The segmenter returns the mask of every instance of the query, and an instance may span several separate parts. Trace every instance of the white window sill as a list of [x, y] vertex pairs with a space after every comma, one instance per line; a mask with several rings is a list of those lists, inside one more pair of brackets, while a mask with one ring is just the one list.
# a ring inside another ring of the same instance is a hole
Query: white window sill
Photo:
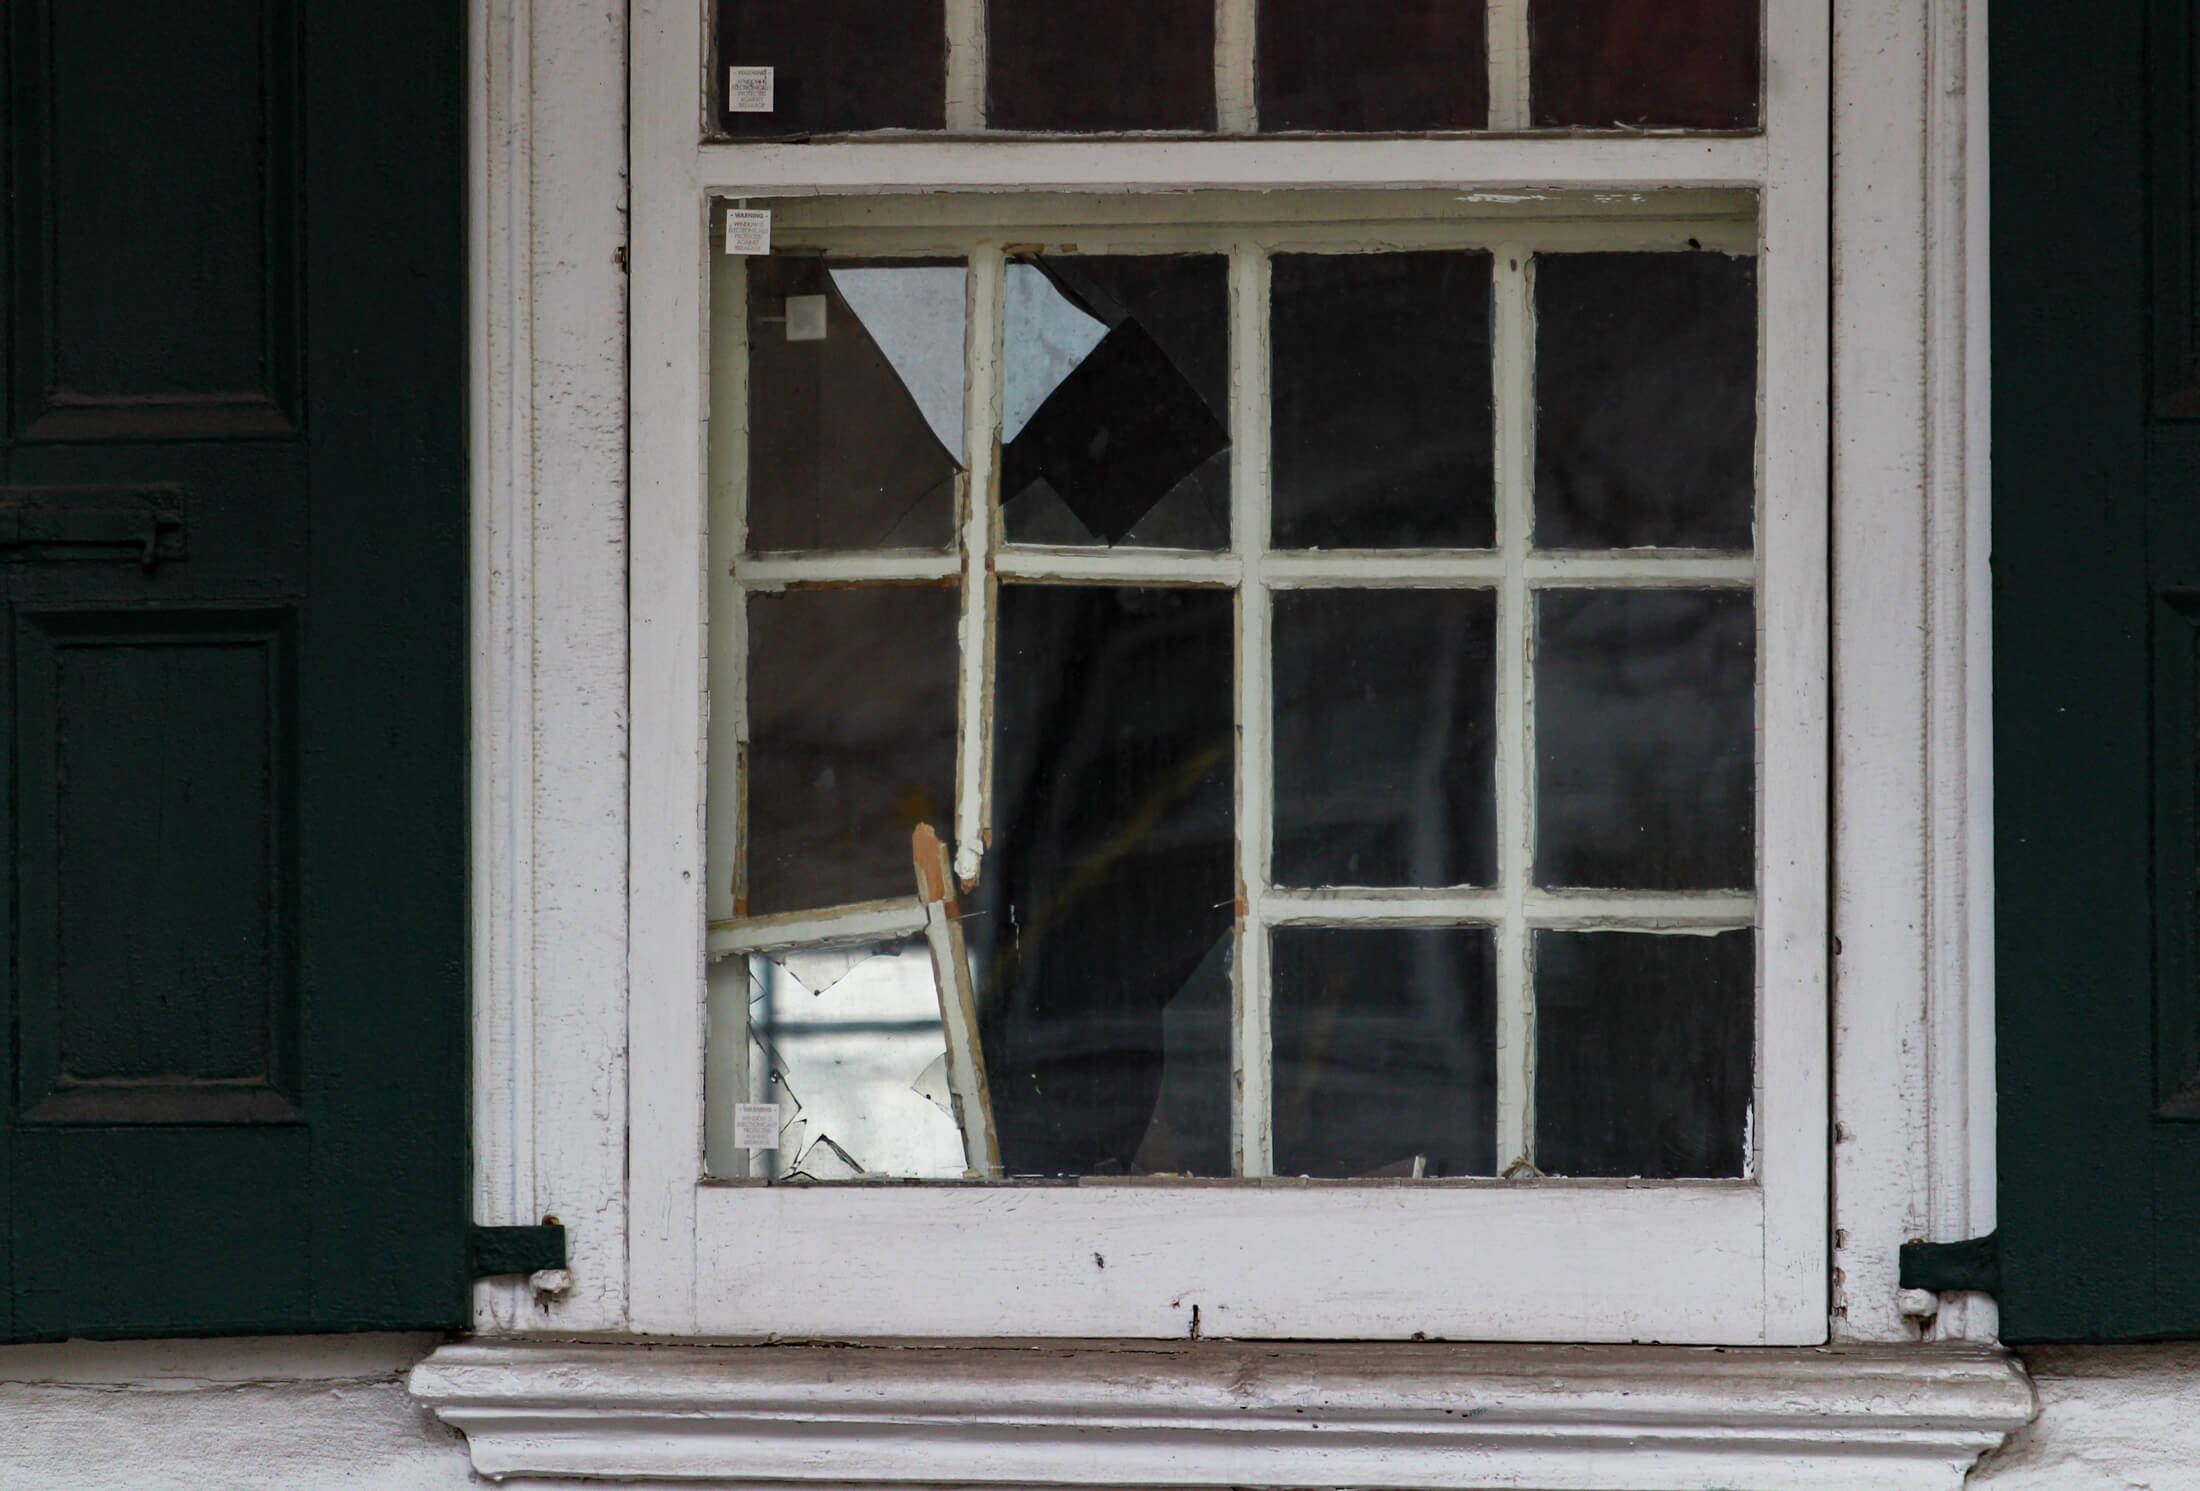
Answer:
[[1646, 1491], [1714, 1485], [1800, 1491], [1957, 1489], [1973, 1462], [2034, 1415], [2033, 1389], [2012, 1357], [1991, 1346], [1889, 1346], [1815, 1349], [1210, 1343], [721, 1346], [473, 1341], [444, 1346], [412, 1371], [412, 1394], [467, 1436], [475, 1469], [486, 1477], [738, 1485], [1565, 1488], [1569, 1491]]

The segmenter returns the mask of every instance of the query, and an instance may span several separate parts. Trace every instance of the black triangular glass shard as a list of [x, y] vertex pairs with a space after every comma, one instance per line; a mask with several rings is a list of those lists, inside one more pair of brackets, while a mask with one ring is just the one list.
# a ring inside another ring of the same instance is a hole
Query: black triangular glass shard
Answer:
[[1199, 465], [1229, 445], [1229, 435], [1191, 384], [1136, 320], [1124, 320], [1054, 390], [1003, 454], [1003, 500], [1012, 500], [1042, 476], [1092, 534], [1106, 543], [1115, 544]]

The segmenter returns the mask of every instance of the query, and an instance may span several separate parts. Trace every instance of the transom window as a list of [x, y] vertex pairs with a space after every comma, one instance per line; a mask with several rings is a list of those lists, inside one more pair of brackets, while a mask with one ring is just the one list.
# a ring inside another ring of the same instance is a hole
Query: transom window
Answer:
[[[1274, 1177], [1374, 1181], [1751, 1175], [1756, 1061], [1759, 325], [1754, 198], [1670, 191], [1622, 196], [1418, 194], [1355, 198], [1111, 204], [1028, 198], [963, 209], [848, 201], [774, 202], [774, 252], [716, 257], [712, 463], [727, 563], [713, 593], [712, 851], [710, 1172], [785, 1181]], [[912, 834], [953, 841], [954, 899], [920, 894]]]

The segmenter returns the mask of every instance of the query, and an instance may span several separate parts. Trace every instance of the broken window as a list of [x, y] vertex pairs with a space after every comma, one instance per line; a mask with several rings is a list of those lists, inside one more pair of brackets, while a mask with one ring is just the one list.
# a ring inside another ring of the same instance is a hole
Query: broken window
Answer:
[[1753, 199], [1532, 196], [1481, 209], [1433, 192], [1373, 225], [1333, 198], [1277, 224], [1194, 197], [1164, 213], [1050, 199], [915, 211], [903, 229], [829, 199], [775, 202], [775, 252], [714, 258], [712, 845], [710, 1172], [782, 1184], [1296, 1177], [1383, 1182], [1751, 1174], [1758, 981], [1758, 320]]

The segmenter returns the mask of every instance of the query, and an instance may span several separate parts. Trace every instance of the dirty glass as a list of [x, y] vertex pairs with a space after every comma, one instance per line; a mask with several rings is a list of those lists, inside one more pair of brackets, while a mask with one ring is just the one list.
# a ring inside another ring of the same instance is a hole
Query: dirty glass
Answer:
[[1759, 123], [1760, 7], [1764, 0], [1530, 0], [1530, 99], [1532, 120], [1537, 127], [1750, 129]]
[[1489, 331], [1491, 260], [1483, 251], [1432, 251], [1358, 254], [1281, 254], [1271, 260], [1273, 543], [1280, 548], [1488, 547], [1493, 543], [1492, 382]]
[[1540, 885], [1662, 890], [1753, 888], [1755, 608], [1748, 591], [1546, 589], [1537, 593], [1535, 707], [1537, 774], [1535, 869]]
[[1541, 255], [1534, 262], [1536, 317], [1536, 544], [1544, 548], [1670, 547], [1740, 550], [1751, 548], [1755, 485], [1757, 335], [1755, 260], [1715, 253], [1594, 253]]
[[1495, 983], [1493, 934], [1489, 929], [1283, 928], [1272, 934], [1274, 1173], [1287, 1176], [1424, 1178], [1495, 1173], [1494, 1095]]
[[747, 958], [750, 1050], [748, 1102], [778, 1106], [778, 1147], [762, 1151], [753, 1173], [783, 1180], [843, 1180], [873, 1177], [961, 1179], [966, 1167], [964, 1144], [950, 1098], [946, 1050], [932, 964], [923, 938], [891, 942], [753, 954]]
[[996, 130], [1083, 132], [1159, 130], [1210, 131], [1216, 127], [1214, 0], [989, 0], [986, 9], [989, 45], [986, 123]]
[[1754, 933], [1742, 929], [1707, 935], [1547, 931], [1535, 933], [1536, 1009], [1535, 1164], [1546, 1175], [1674, 1178], [1738, 1177], [1745, 1172], [1754, 1040]]
[[1005, 536], [1010, 542], [1071, 545], [1120, 544], [1212, 549], [1228, 546], [1230, 493], [1227, 259], [1210, 255], [1045, 255], [1011, 262], [1005, 272], [1001, 495]]
[[[946, 36], [943, 0], [719, 0], [716, 29], [719, 65], [715, 73], [718, 131], [736, 137], [780, 136], [892, 129], [937, 130], [944, 127]], [[734, 109], [729, 69], [773, 68], [770, 110]]]
[[747, 758], [742, 908], [748, 915], [814, 909], [913, 895], [910, 836], [914, 824], [952, 822], [955, 765], [958, 596], [949, 586], [874, 585], [755, 593], [748, 600], [749, 653]]
[[999, 594], [991, 843], [979, 888], [963, 900], [981, 1036], [1005, 1170], [1011, 1175], [1229, 1174], [1231, 961], [1236, 887], [1233, 758], [1234, 595], [1220, 589], [1004, 584]]
[[1262, 131], [1316, 130], [1393, 132], [1482, 129], [1488, 121], [1486, 23], [1482, 0], [1259, 0], [1257, 45], [1258, 115]]
[[1486, 590], [1281, 589], [1274, 595], [1274, 880], [1282, 885], [1437, 886], [1490, 883], [1494, 877], [1494, 592]]
[[960, 261], [828, 261], [820, 256], [786, 254], [748, 260], [749, 398], [748, 548], [754, 552], [948, 547], [954, 536], [957, 482], [964, 465], [966, 270]]

